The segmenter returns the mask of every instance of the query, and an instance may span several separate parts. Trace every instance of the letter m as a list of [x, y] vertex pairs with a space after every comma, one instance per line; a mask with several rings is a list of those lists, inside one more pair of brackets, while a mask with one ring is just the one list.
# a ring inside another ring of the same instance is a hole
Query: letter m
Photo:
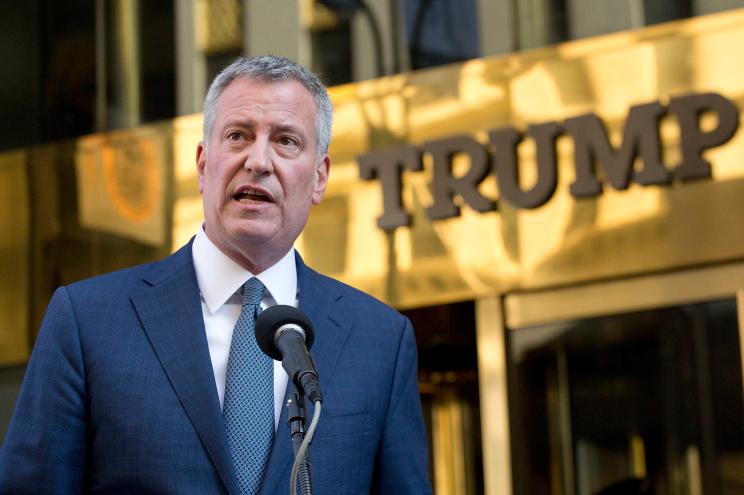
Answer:
[[[657, 102], [631, 107], [623, 131], [622, 142], [619, 148], [614, 148], [608, 138], [602, 121], [595, 114], [588, 114], [565, 120], [565, 131], [574, 138], [576, 179], [570, 186], [570, 193], [576, 197], [589, 197], [598, 195], [602, 190], [602, 185], [597, 177], [597, 167], [601, 168], [607, 180], [614, 189], [623, 190], [627, 188], [631, 179], [643, 185], [668, 183], [671, 176], [662, 163], [660, 147], [659, 122], [666, 109]], [[642, 160], [642, 168], [634, 166], [638, 157]]]

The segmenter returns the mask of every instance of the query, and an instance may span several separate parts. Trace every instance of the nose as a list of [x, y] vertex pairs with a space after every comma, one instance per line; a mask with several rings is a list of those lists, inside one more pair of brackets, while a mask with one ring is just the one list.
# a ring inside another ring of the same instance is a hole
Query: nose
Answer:
[[265, 175], [270, 173], [273, 169], [273, 165], [271, 160], [269, 144], [267, 140], [257, 139], [249, 148], [243, 166], [246, 171], [251, 172], [256, 175]]

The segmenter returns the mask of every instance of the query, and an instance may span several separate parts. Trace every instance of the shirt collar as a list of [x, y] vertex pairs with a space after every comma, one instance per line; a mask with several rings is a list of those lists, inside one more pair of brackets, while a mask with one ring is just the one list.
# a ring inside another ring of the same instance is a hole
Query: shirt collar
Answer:
[[[245, 282], [254, 275], [231, 259], [212, 243], [201, 227], [195, 237], [192, 247], [192, 255], [199, 289], [209, 311], [213, 314], [228, 301], [231, 296], [236, 293]], [[278, 262], [256, 276], [263, 283], [267, 290], [264, 300], [265, 305], [277, 304], [296, 305], [297, 289], [297, 276], [294, 249], [290, 249]]]

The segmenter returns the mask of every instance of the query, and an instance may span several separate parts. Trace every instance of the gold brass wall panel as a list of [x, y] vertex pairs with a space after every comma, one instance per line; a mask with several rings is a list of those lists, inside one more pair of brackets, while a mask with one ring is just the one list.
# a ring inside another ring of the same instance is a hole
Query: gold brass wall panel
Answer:
[[[744, 194], [744, 132], [740, 129], [730, 142], [704, 154], [713, 164], [713, 180], [659, 187], [632, 186], [625, 192], [607, 187], [598, 198], [576, 200], [567, 191], [574, 177], [572, 141], [564, 136], [558, 140], [558, 191], [547, 204], [534, 210], [517, 210], [502, 202], [497, 212], [477, 213], [464, 206], [460, 218], [431, 222], [425, 217], [425, 207], [431, 204], [429, 163], [425, 160], [425, 172], [404, 172], [403, 202], [413, 216], [413, 225], [387, 234], [376, 227], [376, 218], [382, 213], [380, 183], [359, 181], [356, 158], [367, 151], [466, 133], [485, 143], [487, 130], [509, 125], [525, 128], [530, 123], [558, 121], [592, 111], [601, 117], [617, 147], [629, 106], [656, 101], [666, 104], [671, 96], [716, 91], [741, 107], [744, 102], [744, 69], [739, 48], [744, 42], [744, 12], [739, 11], [591, 39], [506, 57], [475, 60], [463, 64], [333, 88], [336, 119], [330, 184], [325, 204], [317, 208], [299, 245], [307, 261], [398, 306], [408, 307], [526, 289], [536, 289], [742, 258], [744, 249], [744, 211], [740, 202]], [[679, 159], [679, 131], [674, 119], [662, 120], [661, 133], [665, 163], [670, 169]], [[534, 168], [534, 150], [527, 143], [518, 151], [526, 172]], [[493, 179], [487, 179], [480, 191], [492, 197], [498, 196]]]
[[486, 495], [512, 494], [512, 468], [510, 422], [509, 417], [507, 363], [507, 342], [503, 324], [504, 319], [502, 301], [498, 296], [476, 300], [476, 322], [482, 438], [485, 491]]
[[[488, 130], [510, 125], [524, 129], [528, 124], [562, 120], [592, 111], [602, 118], [616, 147], [629, 106], [656, 101], [666, 104], [672, 95], [717, 91], [740, 106], [744, 103], [744, 69], [737, 48], [744, 43], [744, 10], [601, 37], [505, 57], [481, 59], [450, 66], [332, 88], [331, 94], [335, 107], [334, 138], [331, 147], [331, 178], [324, 203], [315, 209], [297, 246], [308, 263], [399, 307], [426, 305], [524, 289], [535, 289], [741, 258], [744, 254], [744, 230], [731, 227], [744, 224], [744, 209], [738, 206], [744, 194], [744, 130], [740, 130], [729, 142], [704, 154], [713, 164], [713, 180], [646, 188], [634, 184], [624, 192], [607, 187], [598, 198], [576, 200], [567, 191], [574, 177], [572, 141], [564, 135], [557, 142], [559, 180], [557, 192], [547, 204], [534, 210], [516, 210], [503, 201], [496, 212], [478, 213], [464, 206], [460, 218], [430, 222], [424, 211], [431, 203], [429, 158], [424, 154], [424, 172], [404, 172], [403, 203], [413, 218], [413, 225], [385, 233], [375, 225], [382, 208], [380, 183], [360, 181], [357, 157], [370, 151], [466, 133], [486, 143]], [[173, 217], [173, 249], [191, 237], [203, 219], [196, 185], [193, 151], [202, 134], [200, 116], [187, 116], [173, 121], [175, 197]], [[679, 159], [679, 129], [672, 117], [664, 119], [660, 127], [665, 162], [669, 168]], [[528, 177], [534, 168], [534, 147], [528, 142], [519, 146], [520, 163]], [[482, 194], [498, 198], [496, 182], [491, 176], [481, 186]], [[456, 160], [454, 168], [461, 173], [469, 164]]]
[[0, 364], [22, 363], [27, 359], [31, 340], [28, 332], [29, 318], [30, 261], [31, 256], [30, 241], [30, 231], [29, 191], [26, 167], [27, 152], [22, 151], [0, 155]]
[[93, 230], [107, 232], [137, 241], [147, 245], [162, 246], [169, 237], [166, 207], [168, 199], [167, 188], [168, 164], [171, 160], [171, 141], [170, 130], [162, 127], [144, 127], [138, 129], [86, 136], [77, 141], [75, 157], [75, 175], [77, 182], [79, 219], [81, 226]]
[[[574, 199], [567, 191], [573, 177], [573, 142], [564, 135], [557, 142], [559, 182], [554, 197], [535, 210], [518, 210], [501, 201], [496, 212], [478, 213], [463, 205], [460, 218], [429, 221], [431, 159], [424, 154], [424, 172], [405, 172], [402, 199], [413, 220], [412, 226], [385, 233], [375, 225], [383, 204], [379, 182], [359, 180], [358, 157], [370, 151], [464, 134], [486, 143], [488, 130], [562, 120], [592, 111], [600, 116], [617, 146], [629, 106], [656, 101], [666, 104], [671, 96], [707, 92], [719, 93], [740, 107], [744, 104], [744, 68], [739, 51], [744, 42], [744, 10], [731, 12], [569, 43], [536, 51], [485, 59], [331, 88], [335, 117], [330, 184], [323, 204], [316, 208], [297, 246], [308, 263], [401, 308], [563, 286], [744, 259], [744, 208], [740, 207], [744, 191], [744, 128], [727, 143], [704, 154], [713, 166], [713, 179], [664, 187], [631, 185], [625, 192], [607, 187], [597, 199]], [[54, 286], [102, 271], [158, 257], [186, 243], [202, 222], [201, 199], [196, 187], [195, 148], [201, 137], [201, 115], [192, 115], [164, 123], [31, 150], [27, 165], [14, 153], [1, 155], [9, 173], [7, 222], [17, 222], [8, 242], [22, 251], [23, 232], [31, 232], [31, 250], [1, 262], [16, 271], [30, 265], [32, 329]], [[678, 125], [672, 117], [663, 119], [660, 130], [666, 166], [674, 165], [680, 156]], [[0, 337], [29, 331], [12, 322], [27, 311], [14, 303], [12, 313], [2, 314]], [[526, 183], [535, 169], [535, 148], [527, 141], [518, 149]], [[480, 186], [481, 193], [497, 200], [499, 187], [491, 176]], [[55, 198], [55, 210], [36, 203], [29, 217], [28, 204], [40, 197]], [[455, 173], [463, 173], [469, 164], [459, 158], [454, 163]]]
[[604, 282], [557, 288], [551, 290], [509, 294], [505, 298], [506, 325], [512, 330], [559, 321], [568, 321], [650, 309], [662, 306], [680, 305], [732, 297], [744, 284], [744, 263], [736, 262], [661, 274], [651, 274], [619, 280], [609, 280]]
[[439, 495], [456, 495], [472, 493], [476, 493], [476, 487], [474, 468], [475, 461], [471, 444], [476, 437], [470, 419], [472, 415], [471, 405], [461, 399], [458, 395], [455, 387], [445, 388], [436, 396], [431, 409], [433, 434], [431, 448], [435, 469], [433, 482], [435, 491]]
[[0, 229], [0, 366], [25, 363], [52, 293], [58, 286], [101, 273], [161, 258], [171, 251], [171, 192], [172, 134], [169, 123], [136, 129], [84, 137], [74, 142], [68, 141], [33, 147], [22, 151], [0, 153]]

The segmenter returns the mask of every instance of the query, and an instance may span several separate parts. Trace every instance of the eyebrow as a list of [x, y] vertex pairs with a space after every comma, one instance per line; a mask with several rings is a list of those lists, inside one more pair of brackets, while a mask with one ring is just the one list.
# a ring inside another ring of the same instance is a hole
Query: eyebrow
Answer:
[[255, 126], [255, 121], [248, 119], [234, 119], [225, 122], [221, 129], [227, 129], [232, 127], [247, 128], [251, 128]]
[[306, 140], [306, 134], [302, 131], [300, 127], [295, 125], [289, 124], [280, 124], [274, 125], [271, 129], [272, 133], [279, 132], [286, 132], [294, 134]]
[[[287, 132], [295, 134], [305, 138], [306, 134], [301, 130], [300, 126], [292, 124], [277, 124], [271, 126], [271, 133], [280, 132]], [[226, 122], [222, 127], [223, 130], [233, 127], [244, 128], [249, 129], [255, 127], [256, 123], [254, 119], [234, 119]]]

